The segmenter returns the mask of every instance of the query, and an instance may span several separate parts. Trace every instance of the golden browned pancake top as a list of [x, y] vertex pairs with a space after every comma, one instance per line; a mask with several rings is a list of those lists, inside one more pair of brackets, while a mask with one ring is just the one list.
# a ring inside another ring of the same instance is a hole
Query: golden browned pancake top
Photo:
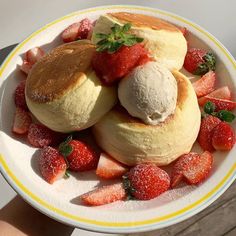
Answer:
[[109, 13], [107, 14], [117, 19], [123, 23], [124, 23], [128, 22], [133, 24], [135, 26], [140, 27], [144, 27], [151, 28], [157, 30], [162, 30], [164, 29], [170, 31], [179, 31], [179, 29], [175, 26], [165, 21], [158, 18], [141, 14], [135, 14], [124, 12], [120, 12], [116, 13]]
[[83, 76], [90, 67], [92, 58], [95, 52], [95, 46], [91, 42], [87, 40], [80, 41], [64, 44], [54, 49], [49, 53], [42, 58], [32, 69], [27, 79], [26, 88], [26, 93], [28, 98], [35, 102], [42, 103], [49, 102], [62, 96], [69, 90], [79, 83], [81, 83]]
[[[177, 72], [177, 74], [174, 70], [172, 73], [173, 73], [176, 79], [177, 83], [178, 91], [177, 102], [176, 106], [181, 110], [184, 102], [188, 95], [188, 86], [187, 82], [183, 77], [185, 76]], [[127, 122], [138, 127], [147, 126], [152, 126], [154, 125], [148, 125], [144, 123], [139, 119], [132, 116], [120, 105], [118, 105], [114, 107], [113, 110], [122, 122]], [[175, 119], [175, 114], [172, 114], [167, 117], [165, 121], [155, 125], [156, 127], [160, 127], [164, 125], [169, 122], [171, 121], [169, 120]]]

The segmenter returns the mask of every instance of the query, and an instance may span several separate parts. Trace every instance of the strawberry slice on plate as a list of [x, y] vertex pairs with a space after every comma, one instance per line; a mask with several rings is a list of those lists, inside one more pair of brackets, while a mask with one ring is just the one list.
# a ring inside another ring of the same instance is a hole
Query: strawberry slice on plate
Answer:
[[27, 61], [25, 60], [23, 60], [23, 62], [21, 66], [20, 65], [20, 70], [24, 72], [27, 76], [30, 71], [33, 65]]
[[215, 111], [224, 110], [232, 111], [233, 110], [236, 108], [236, 102], [224, 99], [209, 97], [210, 96], [206, 96], [205, 99], [205, 103], [203, 104], [204, 106], [206, 102], [207, 102], [211, 101], [210, 102], [214, 103], [215, 107]]
[[104, 153], [101, 153], [96, 171], [96, 173], [99, 177], [107, 179], [119, 178], [120, 177], [128, 171], [128, 170], [129, 169], [119, 162], [111, 158], [108, 154]]
[[80, 23], [80, 26], [78, 32], [77, 38], [80, 39], [87, 39], [91, 33], [92, 32], [93, 24], [88, 18], [83, 19]]
[[84, 194], [80, 197], [83, 203], [87, 205], [93, 206], [97, 206], [106, 204], [121, 200], [124, 200], [126, 197], [126, 193], [122, 183], [118, 183], [116, 184], [110, 185], [101, 187], [94, 190], [90, 192]]
[[45, 54], [44, 50], [42, 48], [38, 47], [35, 47], [29, 50], [25, 53], [25, 60], [32, 65], [34, 64], [42, 58]]
[[215, 150], [213, 146], [212, 145], [212, 141], [213, 129], [222, 122], [221, 121], [221, 120], [215, 116], [209, 115], [204, 118], [203, 118], [201, 122], [200, 129], [197, 140], [202, 149], [205, 151], [213, 152]]
[[67, 166], [64, 158], [57, 150], [49, 146], [48, 147], [44, 147], [41, 151], [39, 157], [39, 169], [42, 175], [42, 176], [48, 183], [53, 184], [55, 181], [60, 179], [64, 177], [66, 173]]
[[207, 98], [211, 97], [216, 98], [228, 100], [231, 100], [232, 98], [232, 93], [228, 86], [224, 86], [224, 87], [219, 88], [210, 93], [205, 96], [198, 99], [198, 102], [200, 106], [202, 106], [207, 102]]
[[182, 180], [184, 180], [189, 184], [196, 184], [200, 183], [207, 178], [212, 168], [213, 162], [213, 157], [211, 153], [207, 151], [205, 151], [200, 155], [197, 153], [191, 152], [187, 154], [185, 154], [180, 157], [179, 158], [174, 165], [172, 173], [171, 183], [171, 187], [173, 188], [179, 184]]
[[63, 41], [64, 42], [66, 43], [75, 41], [78, 37], [78, 33], [80, 26], [80, 22], [75, 22], [77, 23], [74, 23], [69, 26], [62, 32], [61, 37]]
[[26, 134], [28, 132], [30, 125], [32, 121], [32, 119], [30, 113], [26, 111], [20, 107], [17, 107], [16, 109], [13, 123], [12, 132], [16, 134]]
[[211, 71], [208, 72], [208, 73], [204, 75], [198, 80], [192, 84], [194, 88], [195, 92], [197, 96], [197, 97], [201, 97], [206, 95], [212, 92], [215, 88], [216, 76], [215, 72]]
[[212, 144], [215, 149], [221, 151], [227, 151], [232, 149], [234, 145], [236, 140], [235, 138], [235, 134], [234, 130], [229, 124], [225, 122], [221, 122], [219, 125], [214, 128], [212, 138]]

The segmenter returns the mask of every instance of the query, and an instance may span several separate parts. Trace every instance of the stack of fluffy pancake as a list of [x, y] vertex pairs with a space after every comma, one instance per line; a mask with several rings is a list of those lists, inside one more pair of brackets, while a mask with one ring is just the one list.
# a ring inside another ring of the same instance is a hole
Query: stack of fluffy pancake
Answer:
[[[119, 12], [106, 14], [100, 17], [95, 26], [92, 41], [84, 40], [62, 45], [54, 49], [40, 60], [33, 68], [27, 79], [26, 88], [26, 100], [30, 110], [41, 123], [56, 131], [65, 132], [77, 131], [93, 126], [93, 132], [99, 146], [114, 158], [128, 165], [133, 165], [144, 162], [152, 162], [162, 165], [168, 164], [181, 155], [190, 151], [199, 131], [200, 123], [200, 112], [194, 90], [187, 77], [177, 71], [182, 67], [187, 48], [186, 40], [178, 28], [165, 21], [149, 16]], [[121, 25], [128, 22], [132, 23], [132, 33], [144, 38], [144, 44], [154, 59], [162, 63], [171, 70], [178, 84], [178, 95], [175, 113], [167, 118], [164, 122], [154, 126], [146, 125], [138, 119], [132, 117], [119, 105], [114, 106], [117, 102], [117, 88], [103, 86], [91, 67], [91, 61], [95, 51], [96, 33], [110, 33], [110, 27], [116, 22]]]

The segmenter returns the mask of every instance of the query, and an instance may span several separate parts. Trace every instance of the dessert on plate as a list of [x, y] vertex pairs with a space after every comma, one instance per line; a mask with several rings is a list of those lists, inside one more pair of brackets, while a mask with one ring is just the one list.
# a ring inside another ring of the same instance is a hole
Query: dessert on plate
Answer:
[[[29, 144], [40, 149], [38, 160], [39, 169], [44, 180], [51, 184], [67, 175], [69, 171], [78, 172], [95, 170], [99, 179], [117, 179], [114, 184], [97, 188], [80, 196], [82, 203], [92, 206], [107, 204], [115, 201], [133, 198], [140, 200], [152, 199], [184, 182], [193, 185], [200, 184], [208, 177], [214, 164], [214, 151], [230, 151], [235, 143], [235, 132], [230, 124], [236, 116], [231, 112], [236, 107], [231, 90], [228, 86], [217, 88], [216, 61], [214, 54], [202, 49], [187, 47], [186, 30], [154, 17], [125, 12], [103, 14], [94, 23], [86, 18], [67, 27], [61, 34], [62, 44], [46, 54], [41, 47], [30, 49], [25, 53], [21, 69], [28, 77], [17, 86], [14, 95], [16, 109], [12, 130], [14, 134], [26, 136]], [[82, 139], [80, 131], [91, 127], [90, 134], [95, 137], [96, 143]], [[184, 73], [179, 71], [183, 67], [195, 76], [196, 81], [192, 82]], [[191, 151], [196, 140], [202, 149], [202, 154]], [[172, 163], [170, 175], [161, 167]]]

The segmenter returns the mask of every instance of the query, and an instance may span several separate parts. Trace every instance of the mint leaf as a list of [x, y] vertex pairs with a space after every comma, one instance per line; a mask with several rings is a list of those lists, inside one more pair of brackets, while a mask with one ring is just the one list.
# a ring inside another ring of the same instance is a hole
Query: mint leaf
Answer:
[[223, 121], [229, 122], [229, 123], [233, 121], [235, 119], [235, 115], [231, 112], [226, 110], [221, 110], [217, 112], [215, 116], [222, 120]]
[[212, 114], [215, 110], [216, 106], [215, 108], [215, 104], [209, 101], [205, 103], [204, 108], [204, 112], [208, 114]]

